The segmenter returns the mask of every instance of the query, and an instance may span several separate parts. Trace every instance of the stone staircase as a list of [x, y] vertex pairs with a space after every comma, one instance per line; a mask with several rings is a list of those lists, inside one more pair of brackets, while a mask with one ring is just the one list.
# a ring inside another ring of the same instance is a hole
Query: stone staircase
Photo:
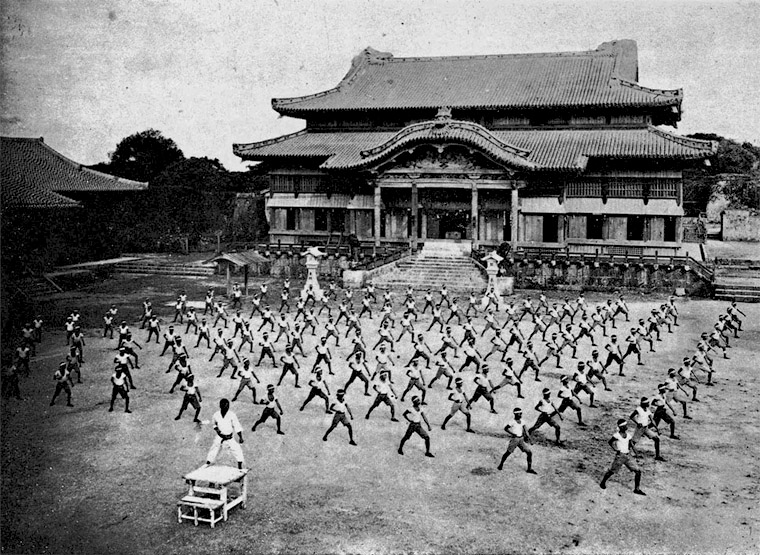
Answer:
[[396, 263], [397, 269], [391, 272], [387, 272], [372, 280], [380, 288], [402, 289], [410, 285], [417, 289], [430, 289], [438, 290], [444, 282], [449, 290], [465, 292], [474, 291], [479, 292], [485, 290], [487, 283], [483, 270], [469, 257], [470, 243], [438, 242], [426, 242], [422, 250], [419, 254], [401, 260]]
[[126, 261], [113, 265], [113, 271], [117, 273], [138, 274], [155, 274], [176, 276], [197, 277], [208, 277], [214, 275], [215, 271], [215, 264], [191, 263], [179, 263], [171, 262], [159, 259], [145, 258], [143, 259]]
[[715, 298], [740, 302], [760, 302], [760, 260], [726, 259], [717, 259], [715, 269]]
[[37, 300], [47, 298], [63, 290], [53, 282], [42, 276], [35, 276], [25, 278], [14, 283], [17, 289], [25, 296], [30, 299]]

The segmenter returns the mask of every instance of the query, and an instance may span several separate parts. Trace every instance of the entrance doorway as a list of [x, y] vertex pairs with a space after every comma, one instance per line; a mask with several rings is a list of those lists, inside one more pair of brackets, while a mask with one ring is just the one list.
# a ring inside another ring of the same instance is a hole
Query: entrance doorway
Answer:
[[427, 212], [427, 239], [441, 239], [458, 240], [471, 238], [470, 216], [470, 212], [466, 210], [455, 210], [451, 211], [437, 210], [432, 210]]

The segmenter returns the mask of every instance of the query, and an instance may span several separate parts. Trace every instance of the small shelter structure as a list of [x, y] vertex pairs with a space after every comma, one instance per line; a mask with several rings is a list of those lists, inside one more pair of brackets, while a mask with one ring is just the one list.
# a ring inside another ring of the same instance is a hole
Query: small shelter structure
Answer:
[[244, 273], [244, 294], [248, 296], [248, 289], [249, 271], [251, 267], [258, 268], [260, 264], [268, 263], [269, 259], [252, 249], [246, 251], [225, 253], [223, 252], [210, 259], [209, 262], [215, 262], [221, 270], [222, 267], [226, 271], [227, 291], [228, 296], [232, 294], [232, 272], [237, 273], [241, 268]]

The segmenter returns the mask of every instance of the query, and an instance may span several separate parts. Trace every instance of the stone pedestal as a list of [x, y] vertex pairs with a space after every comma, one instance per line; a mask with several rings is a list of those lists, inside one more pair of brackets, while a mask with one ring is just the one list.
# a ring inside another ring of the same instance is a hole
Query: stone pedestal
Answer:
[[302, 255], [306, 257], [307, 278], [301, 293], [301, 298], [303, 299], [307, 297], [307, 292], [310, 288], [314, 293], [315, 297], [318, 297], [322, 290], [318, 282], [318, 271], [320, 259], [327, 254], [323, 252], [316, 247], [311, 247]]

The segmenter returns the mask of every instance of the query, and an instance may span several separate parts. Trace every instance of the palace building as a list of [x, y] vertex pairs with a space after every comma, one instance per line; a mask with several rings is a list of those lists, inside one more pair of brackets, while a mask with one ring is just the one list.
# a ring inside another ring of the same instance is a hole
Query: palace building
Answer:
[[267, 205], [271, 240], [287, 243], [323, 243], [336, 233], [356, 236], [363, 244], [416, 246], [431, 241], [468, 241], [476, 248], [510, 242], [513, 247], [551, 247], [591, 253], [678, 254], [682, 241], [682, 170], [715, 153], [715, 143], [682, 137], [661, 128], [676, 126], [682, 115], [683, 90], [656, 90], [639, 84], [637, 45], [632, 39], [604, 43], [592, 51], [531, 54], [405, 58], [367, 48], [352, 61], [351, 68], [335, 88], [307, 96], [272, 99], [272, 107], [282, 115], [306, 120], [304, 130], [266, 141], [233, 145], [234, 152], [244, 160], [265, 162], [270, 181]]

